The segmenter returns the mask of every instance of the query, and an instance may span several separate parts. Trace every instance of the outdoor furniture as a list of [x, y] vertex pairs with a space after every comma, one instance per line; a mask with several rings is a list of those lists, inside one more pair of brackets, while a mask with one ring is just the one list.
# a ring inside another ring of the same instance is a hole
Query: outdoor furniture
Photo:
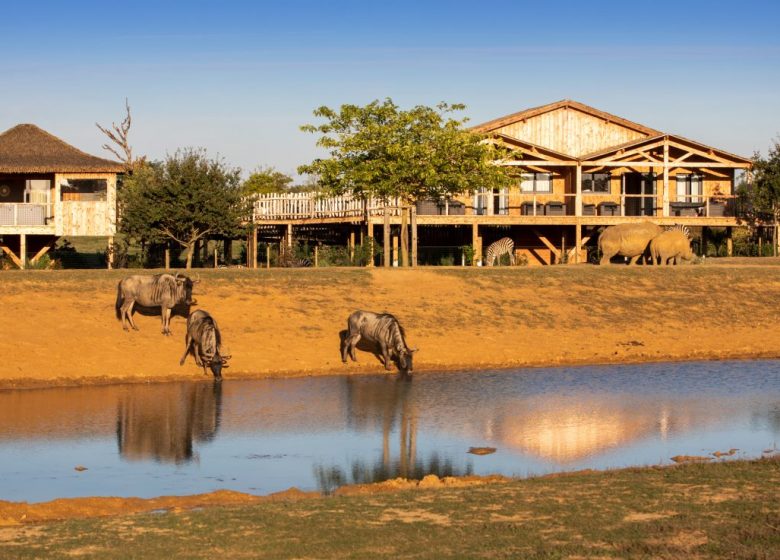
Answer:
[[677, 217], [695, 217], [700, 215], [701, 210], [705, 208], [705, 202], [669, 202], [670, 210], [670, 215]]
[[437, 215], [441, 213], [439, 210], [438, 203], [437, 201], [429, 199], [425, 199], [423, 200], [418, 200], [416, 203], [416, 210], [418, 215]]
[[717, 201], [709, 200], [708, 215], [711, 217], [722, 217], [726, 215], [727, 203], [722, 201]]
[[595, 216], [596, 214], [596, 205], [594, 204], [584, 204], [582, 208], [582, 215], [585, 216]]
[[[523, 202], [521, 205], [521, 211], [522, 215], [530, 216], [534, 215], [534, 202]], [[541, 204], [537, 204], [536, 211], [536, 215], [544, 215], [544, 210]]]
[[602, 216], [619, 216], [619, 205], [614, 202], [601, 202], [598, 207], [599, 215]]
[[545, 204], [545, 215], [550, 216], [561, 216], [565, 215], [565, 212], [563, 203], [558, 201], [552, 201]]

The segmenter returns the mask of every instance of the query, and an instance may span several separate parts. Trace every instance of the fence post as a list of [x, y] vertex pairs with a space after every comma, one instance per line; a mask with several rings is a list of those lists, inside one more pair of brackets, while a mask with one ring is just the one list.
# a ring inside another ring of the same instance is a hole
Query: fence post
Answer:
[[412, 266], [417, 268], [418, 264], [418, 242], [417, 219], [416, 206], [412, 205], [410, 209], [411, 219], [412, 252]]
[[383, 253], [383, 263], [384, 267], [391, 267], [391, 256], [390, 233], [390, 211], [389, 206], [385, 205], [384, 210], [384, 218], [383, 241], [384, 250]]

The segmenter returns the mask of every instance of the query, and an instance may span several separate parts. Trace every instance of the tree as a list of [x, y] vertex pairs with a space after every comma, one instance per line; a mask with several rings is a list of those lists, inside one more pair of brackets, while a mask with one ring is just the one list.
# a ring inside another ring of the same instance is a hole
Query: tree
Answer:
[[242, 189], [245, 195], [258, 194], [282, 193], [290, 190], [290, 185], [293, 181], [292, 177], [276, 170], [272, 167], [260, 168], [254, 171], [242, 185]]
[[752, 202], [753, 211], [760, 214], [769, 214], [773, 219], [775, 226], [775, 248], [778, 244], [777, 229], [780, 222], [780, 141], [775, 140], [768, 153], [767, 158], [762, 158], [759, 153], [755, 154], [753, 160], [753, 177], [752, 186], [748, 189], [750, 201]]
[[323, 105], [314, 111], [314, 116], [326, 119], [325, 124], [301, 126], [302, 131], [321, 134], [316, 145], [328, 150], [331, 157], [298, 167], [299, 173], [318, 175], [321, 188], [331, 194], [349, 193], [362, 198], [373, 196], [388, 201], [396, 196], [409, 203], [422, 198], [440, 199], [486, 187], [505, 187], [509, 179], [501, 167], [491, 164], [497, 158], [492, 146], [481, 142], [482, 137], [463, 128], [466, 119], [456, 120], [449, 115], [466, 107], [459, 104], [440, 103], [436, 108], [417, 106], [409, 110], [402, 110], [389, 98], [381, 102], [377, 100], [364, 107], [343, 104], [338, 112]]
[[104, 127], [97, 123], [96, 126], [103, 134], [107, 136], [110, 142], [103, 145], [103, 149], [109, 151], [122, 162], [129, 173], [132, 173], [135, 167], [143, 163], [145, 158], [134, 159], [133, 154], [133, 150], [129, 142], [129, 133], [132, 122], [130, 107], [127, 97], [125, 101], [126, 109], [126, 115], [122, 122], [118, 125], [112, 122], [111, 128]]
[[140, 240], [149, 241], [169, 240], [178, 243], [187, 253], [186, 268], [191, 268], [194, 250], [197, 242], [212, 235], [237, 235], [243, 228], [243, 224], [251, 211], [251, 203], [242, 195], [239, 169], [228, 167], [221, 159], [209, 159], [203, 149], [184, 149], [170, 155], [162, 162], [147, 163], [137, 167], [132, 175], [126, 179], [124, 187], [119, 195], [122, 220], [120, 224], [121, 230], [129, 236]]

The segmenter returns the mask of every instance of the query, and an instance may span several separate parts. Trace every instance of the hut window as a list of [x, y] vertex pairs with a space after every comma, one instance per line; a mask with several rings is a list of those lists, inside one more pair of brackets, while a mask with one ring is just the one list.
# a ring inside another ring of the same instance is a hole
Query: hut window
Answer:
[[690, 174], [676, 174], [677, 196], [677, 200], [681, 202], [701, 202], [702, 190], [702, 179], [700, 175]]
[[523, 173], [521, 176], [521, 180], [520, 184], [521, 192], [528, 193], [548, 193], [552, 192], [552, 174], [548, 173]]
[[611, 177], [609, 173], [582, 173], [582, 192], [589, 192], [610, 193], [610, 179]]
[[66, 201], [106, 201], [107, 197], [107, 180], [103, 179], [69, 179], [60, 184], [61, 192], [61, 200]]

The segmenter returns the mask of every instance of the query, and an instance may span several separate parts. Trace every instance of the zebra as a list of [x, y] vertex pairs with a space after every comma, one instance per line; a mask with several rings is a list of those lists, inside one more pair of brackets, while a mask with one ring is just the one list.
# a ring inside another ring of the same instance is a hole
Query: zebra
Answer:
[[493, 266], [496, 259], [500, 266], [500, 259], [504, 254], [508, 254], [512, 265], [515, 265], [514, 244], [513, 240], [509, 237], [504, 237], [493, 243], [488, 246], [486, 256], [486, 266]]
[[665, 231], [670, 231], [677, 230], [681, 231], [689, 240], [691, 238], [690, 231], [688, 227], [681, 224], [676, 224], [672, 226], [667, 226], [665, 227]]

